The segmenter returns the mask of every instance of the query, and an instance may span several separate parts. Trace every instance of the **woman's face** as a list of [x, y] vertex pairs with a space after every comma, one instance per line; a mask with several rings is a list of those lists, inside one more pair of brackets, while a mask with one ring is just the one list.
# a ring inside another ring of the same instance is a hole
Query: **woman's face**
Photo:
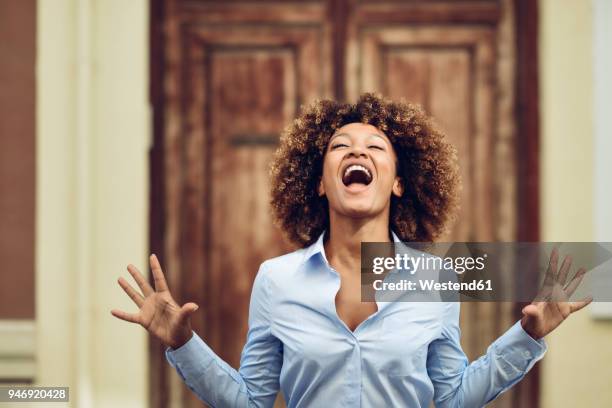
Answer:
[[355, 218], [365, 218], [375, 216], [389, 208], [391, 193], [399, 197], [403, 192], [400, 180], [396, 175], [396, 155], [390, 141], [384, 133], [374, 126], [361, 123], [350, 123], [336, 130], [330, 139], [324, 159], [322, 179], [319, 185], [319, 195], [325, 195], [328, 200], [330, 210], [342, 215]]

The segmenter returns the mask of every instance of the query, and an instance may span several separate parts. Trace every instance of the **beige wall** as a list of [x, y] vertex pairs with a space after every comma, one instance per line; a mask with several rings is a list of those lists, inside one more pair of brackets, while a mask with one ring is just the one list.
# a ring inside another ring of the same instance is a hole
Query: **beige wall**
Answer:
[[[593, 59], [592, 2], [584, 0], [540, 0], [540, 27], [541, 141], [541, 198], [542, 239], [550, 241], [591, 241], [596, 239], [593, 219], [594, 197]], [[600, 407], [612, 405], [612, 347], [612, 321], [595, 321], [590, 314], [590, 306], [571, 317], [546, 339], [550, 349], [542, 364], [542, 407]]]
[[72, 407], [142, 407], [148, 405], [147, 378], [147, 344], [144, 330], [113, 319], [109, 311], [114, 307], [135, 310], [116, 283], [116, 277], [125, 273], [125, 266], [130, 262], [143, 266], [147, 260], [148, 188], [147, 153], [150, 141], [150, 124], [147, 98], [148, 76], [148, 0], [38, 0], [37, 31], [37, 236], [36, 249], [37, 383], [44, 385], [70, 385]]

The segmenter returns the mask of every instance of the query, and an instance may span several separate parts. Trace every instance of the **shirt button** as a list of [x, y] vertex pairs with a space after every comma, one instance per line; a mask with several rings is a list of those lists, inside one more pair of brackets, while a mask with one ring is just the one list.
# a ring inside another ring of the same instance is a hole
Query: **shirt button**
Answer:
[[528, 351], [524, 351], [523, 354], [524, 357], [527, 358], [531, 358], [531, 353]]

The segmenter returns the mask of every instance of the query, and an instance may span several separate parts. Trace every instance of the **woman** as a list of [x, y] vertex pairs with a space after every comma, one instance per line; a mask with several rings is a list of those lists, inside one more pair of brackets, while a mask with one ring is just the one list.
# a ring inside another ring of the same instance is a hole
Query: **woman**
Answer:
[[[360, 242], [432, 241], [444, 231], [456, 210], [459, 181], [454, 150], [418, 106], [394, 102], [366, 93], [353, 105], [326, 100], [313, 103], [284, 132], [272, 166], [272, 207], [277, 222], [300, 250], [263, 262], [256, 277], [250, 302], [249, 329], [238, 372], [224, 362], [191, 330], [190, 317], [198, 308], [193, 302], [180, 306], [171, 297], [157, 258], [152, 254], [150, 261], [156, 289], [152, 289], [133, 265], [127, 267], [143, 292], [139, 293], [120, 277], [119, 284], [141, 309], [136, 315], [114, 310], [115, 317], [141, 325], [167, 345], [166, 357], [186, 383], [203, 401], [214, 407], [272, 406], [280, 387], [289, 407], [351, 406], [384, 407], [428, 407], [433, 400], [440, 407], [476, 407], [484, 405], [519, 381], [547, 350], [542, 338], [571, 314], [589, 302], [535, 302], [523, 309], [524, 317], [489, 347], [486, 354], [469, 365], [459, 343], [459, 302], [361, 302]], [[558, 276], [556, 251], [550, 261], [550, 272]], [[563, 262], [560, 273], [564, 279], [570, 262]]]

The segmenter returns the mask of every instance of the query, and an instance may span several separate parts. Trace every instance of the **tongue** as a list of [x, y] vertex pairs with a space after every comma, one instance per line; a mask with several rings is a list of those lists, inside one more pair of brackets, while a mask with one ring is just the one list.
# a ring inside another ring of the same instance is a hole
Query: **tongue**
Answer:
[[366, 172], [362, 170], [353, 170], [344, 176], [342, 180], [345, 185], [348, 186], [353, 183], [357, 183], [366, 185], [369, 184], [370, 180]]

